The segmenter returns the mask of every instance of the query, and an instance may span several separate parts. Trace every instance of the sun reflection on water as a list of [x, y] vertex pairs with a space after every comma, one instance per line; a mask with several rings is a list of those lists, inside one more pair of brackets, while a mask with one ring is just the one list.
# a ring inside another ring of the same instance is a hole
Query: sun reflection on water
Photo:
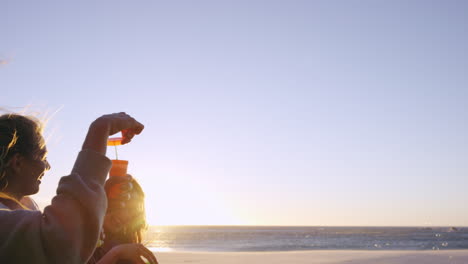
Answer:
[[173, 250], [172, 248], [166, 247], [149, 247], [147, 248], [153, 252], [172, 252]]

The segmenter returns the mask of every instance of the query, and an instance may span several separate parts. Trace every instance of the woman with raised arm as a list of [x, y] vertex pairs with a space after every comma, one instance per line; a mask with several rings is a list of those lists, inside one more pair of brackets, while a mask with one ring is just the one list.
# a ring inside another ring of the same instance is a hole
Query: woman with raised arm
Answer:
[[86, 263], [91, 256], [95, 248], [103, 222], [107, 204], [106, 196], [103, 186], [111, 165], [110, 161], [105, 155], [108, 137], [113, 134], [122, 131], [123, 138], [122, 145], [130, 142], [134, 135], [138, 134], [143, 130], [144, 126], [126, 113], [116, 113], [99, 117], [90, 126], [81, 150], [76, 160], [70, 175], [62, 177], [57, 188], [56, 195], [49, 206], [45, 207], [43, 212], [30, 210], [22, 201], [26, 196], [38, 192], [41, 178], [51, 165], [47, 162], [47, 151], [42, 134], [41, 124], [32, 118], [21, 115], [9, 114], [0, 116], [0, 263]]

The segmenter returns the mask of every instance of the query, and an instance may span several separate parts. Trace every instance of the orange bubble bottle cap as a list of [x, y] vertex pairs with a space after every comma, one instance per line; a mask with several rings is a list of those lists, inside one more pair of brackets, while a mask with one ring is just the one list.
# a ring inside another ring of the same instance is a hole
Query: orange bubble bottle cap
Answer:
[[115, 137], [117, 138], [109, 138], [107, 142], [107, 145], [110, 146], [117, 146], [122, 145], [122, 139], [124, 138], [120, 137]]

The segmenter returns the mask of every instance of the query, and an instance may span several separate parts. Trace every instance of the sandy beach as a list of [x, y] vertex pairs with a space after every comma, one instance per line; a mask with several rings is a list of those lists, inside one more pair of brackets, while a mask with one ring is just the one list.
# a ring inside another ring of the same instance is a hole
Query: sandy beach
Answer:
[[346, 251], [334, 250], [332, 251], [310, 251], [276, 252], [244, 253], [235, 252], [219, 253], [178, 252], [164, 252], [156, 253], [159, 263], [164, 264], [185, 264], [189, 263], [204, 264], [237, 264], [241, 263], [252, 264], [317, 264], [321, 263], [328, 264], [347, 264], [351, 263], [368, 264], [450, 264], [463, 264], [468, 263], [468, 250], [423, 251]]

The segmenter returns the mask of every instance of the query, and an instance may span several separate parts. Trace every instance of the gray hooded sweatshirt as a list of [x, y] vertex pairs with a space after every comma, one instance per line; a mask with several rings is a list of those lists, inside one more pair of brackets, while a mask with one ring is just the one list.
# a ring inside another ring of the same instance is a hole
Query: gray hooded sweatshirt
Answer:
[[0, 263], [86, 263], [96, 247], [100, 229], [103, 223], [107, 202], [103, 185], [111, 165], [110, 160], [103, 155], [91, 150], [83, 150], [79, 153], [74, 166], [71, 175], [62, 177], [51, 205], [45, 207], [43, 212], [26, 210], [10, 210], [0, 202]]

